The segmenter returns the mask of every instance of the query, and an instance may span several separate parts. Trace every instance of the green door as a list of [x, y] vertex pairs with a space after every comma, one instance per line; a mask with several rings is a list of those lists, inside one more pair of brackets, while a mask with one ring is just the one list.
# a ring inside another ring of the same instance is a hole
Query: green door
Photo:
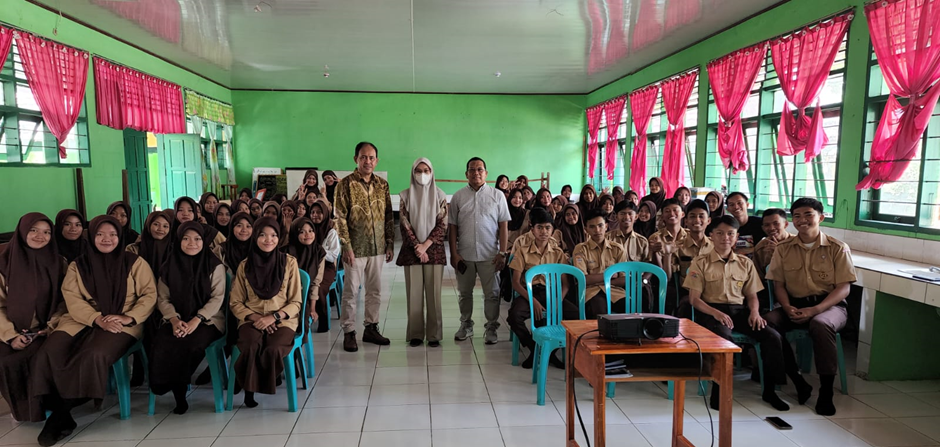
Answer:
[[125, 162], [128, 176], [128, 188], [132, 218], [131, 225], [139, 233], [153, 205], [150, 191], [147, 149], [147, 137], [145, 133], [131, 129], [124, 129], [124, 138]]
[[199, 135], [179, 134], [171, 134], [169, 135], [158, 135], [158, 155], [162, 169], [161, 182], [162, 200], [166, 208], [171, 208], [178, 197], [187, 196], [198, 200], [202, 192], [202, 165], [200, 153], [200, 139]]

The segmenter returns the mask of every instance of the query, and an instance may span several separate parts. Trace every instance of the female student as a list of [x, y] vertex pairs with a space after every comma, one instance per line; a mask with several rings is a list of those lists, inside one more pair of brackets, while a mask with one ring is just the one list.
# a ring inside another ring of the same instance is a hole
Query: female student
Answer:
[[[175, 204], [175, 221], [171, 226], [171, 230], [170, 234], [171, 238], [175, 238], [178, 231], [179, 226], [185, 222], [194, 221], [197, 217], [194, 211], [198, 205], [193, 199], [186, 196], [179, 197]], [[217, 230], [213, 226], [204, 225], [208, 228], [204, 239], [209, 243], [209, 249], [220, 259], [222, 259], [221, 245], [225, 242], [226, 238]], [[175, 242], [170, 246], [175, 248]]]
[[510, 182], [508, 176], [504, 175], [499, 175], [495, 183], [495, 188], [499, 190], [508, 197], [510, 190]]
[[32, 396], [42, 396], [44, 405], [53, 411], [38, 438], [39, 445], [50, 446], [68, 435], [77, 426], [71, 415], [71, 409], [91, 399], [103, 399], [106, 392], [109, 372], [113, 363], [127, 351], [143, 333], [143, 322], [150, 316], [156, 301], [156, 288], [151, 270], [145, 261], [136, 255], [125, 251], [122, 243], [122, 226], [116, 218], [109, 216], [98, 216], [89, 223], [89, 234], [92, 239], [91, 249], [70, 265], [61, 288], [67, 311], [36, 355]]
[[511, 247], [516, 239], [525, 232], [524, 224], [526, 219], [527, 211], [525, 207], [524, 192], [520, 189], [514, 189], [510, 192], [508, 205], [511, 219], [508, 223], [508, 246]]
[[625, 200], [628, 201], [633, 202], [636, 207], [639, 207], [640, 202], [639, 197], [639, 196], [636, 191], [632, 190], [630, 190], [625, 193]]
[[687, 206], [691, 201], [691, 190], [687, 187], [681, 186], [676, 189], [673, 198], [679, 202], [681, 208], [685, 211]]
[[265, 202], [262, 210], [261, 217], [270, 217], [274, 219], [279, 222], [281, 217], [281, 205], [277, 202], [272, 200], [272, 201]]
[[315, 309], [316, 303], [319, 298], [319, 292], [325, 268], [325, 251], [316, 238], [316, 232], [314, 224], [309, 218], [302, 217], [293, 221], [288, 244], [280, 250], [294, 257], [297, 261], [299, 268], [309, 274], [311, 281], [307, 297], [305, 297], [307, 313], [316, 324], [319, 316]]
[[213, 217], [214, 226], [225, 238], [229, 237], [229, 223], [233, 214], [231, 206], [225, 203], [219, 203], [216, 207]]
[[67, 267], [63, 258], [59, 255], [56, 242], [52, 235], [53, 222], [41, 213], [28, 213], [20, 219], [12, 239], [6, 246], [0, 249], [0, 342], [0, 393], [9, 405], [14, 419], [18, 421], [40, 422], [46, 418], [38, 398], [29, 393], [31, 366], [34, 357], [63, 312], [60, 288]]
[[293, 257], [277, 250], [279, 244], [280, 226], [275, 219], [264, 217], [254, 223], [251, 246], [248, 257], [239, 265], [230, 295], [230, 308], [239, 323], [237, 345], [241, 353], [235, 363], [236, 384], [246, 391], [245, 406], [251, 408], [258, 406], [253, 393], [275, 394], [277, 377], [283, 372], [283, 358], [291, 351], [295, 331], [301, 328], [300, 312], [303, 298], [297, 260]]
[[[309, 216], [314, 225], [316, 239], [324, 249], [324, 264], [323, 275], [320, 285], [319, 294], [315, 310], [318, 315], [327, 315], [327, 308], [330, 304], [327, 298], [330, 288], [336, 277], [337, 272], [336, 263], [340, 255], [340, 244], [337, 231], [333, 228], [332, 213], [330, 205], [326, 200], [321, 198], [311, 206]], [[328, 332], [328, 323], [327, 318], [319, 318], [317, 332]]]
[[251, 215], [254, 219], [258, 219], [262, 216], [263, 208], [263, 204], [261, 200], [255, 198], [249, 199], [249, 210]]
[[598, 200], [598, 208], [600, 209], [604, 216], [606, 224], [606, 231], [609, 232], [619, 229], [619, 219], [616, 213], [614, 213], [615, 201], [614, 197], [611, 194], [603, 193]]
[[524, 202], [525, 200], [525, 208], [530, 211], [536, 202], [535, 197], [535, 193], [533, 189], [528, 186], [524, 186], [526, 187], [522, 187]]
[[172, 250], [170, 244], [172, 237], [168, 237], [171, 230], [171, 221], [170, 212], [166, 211], [154, 211], [148, 215], [139, 241], [127, 246], [126, 251], [136, 254], [145, 260], [151, 268], [155, 278], [159, 278], [161, 272], [161, 268], [168, 258]]
[[130, 221], [132, 213], [131, 208], [126, 202], [121, 201], [117, 201], [108, 206], [106, 214], [116, 218], [122, 227], [122, 246], [126, 246], [136, 242], [139, 236], [137, 232], [131, 228]]
[[559, 224], [553, 235], [554, 239], [559, 242], [562, 248], [566, 253], [570, 257], [575, 247], [586, 240], [586, 235], [578, 206], [573, 204], [569, 204], [564, 207], [560, 220], [558, 220]]
[[666, 196], [661, 179], [657, 177], [651, 177], [648, 183], [649, 187], [649, 194], [640, 199], [641, 206], [643, 202], [651, 201], [659, 210], [662, 206], [662, 203], [666, 200]]
[[211, 192], [206, 192], [200, 197], [199, 204], [201, 208], [201, 214], [209, 225], [214, 225], [214, 217], [216, 208], [220, 202], [217, 195]]
[[597, 205], [597, 193], [593, 185], [587, 184], [582, 188], [577, 205], [579, 209], [579, 213], [582, 217], [589, 211], [594, 209]]
[[303, 217], [309, 217], [309, 208], [305, 201], [301, 200], [299, 201], [295, 201], [296, 208], [296, 218]]
[[706, 194], [705, 201], [709, 207], [710, 218], [714, 220], [725, 214], [723, 195], [717, 191], [711, 191]]
[[222, 261], [233, 277], [239, 264], [247, 257], [250, 250], [251, 240], [251, 235], [253, 231], [253, 220], [249, 213], [239, 212], [233, 215], [230, 224], [230, 231], [231, 237], [227, 239], [222, 245]]
[[291, 199], [292, 200], [305, 200], [307, 194], [315, 193], [318, 199], [321, 196], [322, 192], [318, 184], [318, 172], [314, 169], [308, 169], [305, 173], [303, 182], [299, 186], [297, 190]]
[[616, 204], [618, 204], [624, 200], [625, 200], [625, 195], [623, 187], [622, 187], [618, 185], [614, 187], [611, 194], [613, 197], [616, 206]]
[[239, 212], [243, 212], [250, 215], [250, 209], [249, 205], [248, 200], [239, 199], [234, 201], [231, 206], [231, 210], [233, 215]]
[[313, 204], [315, 202], [321, 198], [323, 198], [322, 195], [316, 193], [311, 191], [304, 196], [303, 202], [306, 206], [308, 213]]
[[240, 200], [249, 201], [253, 196], [252, 192], [250, 188], [244, 188], [239, 191], [238, 200]]
[[561, 190], [561, 195], [564, 196], [567, 201], [570, 202], [570, 197], [572, 193], [572, 189], [571, 185], [564, 185]]
[[331, 170], [327, 170], [322, 173], [325, 186], [324, 190], [325, 196], [331, 207], [333, 206], [334, 202], [335, 189], [339, 179], [337, 175]]
[[562, 195], [558, 195], [553, 199], [551, 204], [552, 214], [554, 217], [554, 221], [557, 222], [561, 213], [564, 208], [568, 203], [568, 200]]
[[442, 326], [441, 293], [443, 271], [446, 261], [444, 238], [447, 227], [447, 196], [436, 184], [432, 164], [427, 158], [417, 158], [413, 165], [410, 187], [400, 193], [401, 203], [400, 226], [403, 242], [396, 264], [404, 267], [405, 275], [408, 318], [406, 336], [412, 347], [420, 346], [426, 338], [430, 347], [439, 346], [443, 331]]
[[65, 258], [66, 262], [70, 263], [88, 250], [88, 241], [87, 237], [84, 233], [84, 217], [78, 211], [71, 209], [63, 209], [56, 215], [55, 224], [55, 239], [58, 253]]
[[637, 222], [634, 229], [641, 235], [648, 238], [658, 230], [657, 225], [657, 213], [658, 207], [653, 201], [642, 201], [638, 209], [637, 216]]

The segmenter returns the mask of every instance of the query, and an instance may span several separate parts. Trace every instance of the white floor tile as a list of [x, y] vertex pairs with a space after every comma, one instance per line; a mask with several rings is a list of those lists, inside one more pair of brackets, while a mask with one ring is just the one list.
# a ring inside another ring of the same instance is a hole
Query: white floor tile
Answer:
[[150, 440], [182, 438], [217, 437], [233, 417], [235, 413], [226, 411], [222, 413], [200, 413], [190, 411], [183, 415], [170, 414], [157, 425], [145, 439]]
[[[780, 447], [795, 447], [794, 442], [789, 439], [780, 431], [776, 429], [767, 422], [759, 421], [735, 422], [732, 427], [732, 444], [743, 446]], [[708, 425], [707, 421], [703, 426], [704, 427]]]
[[431, 425], [433, 429], [493, 428], [498, 426], [492, 403], [459, 403], [457, 404], [435, 404], [431, 406]]
[[405, 405], [414, 404], [429, 404], [429, 392], [427, 384], [418, 384], [414, 385], [379, 385], [373, 386], [369, 402], [369, 406]]
[[226, 437], [230, 437], [260, 435], [279, 435], [292, 432], [300, 412], [291, 413], [284, 410], [264, 410], [241, 408], [236, 413], [230, 422], [223, 431], [221, 436]]
[[[828, 417], [832, 419], [873, 418], [886, 418], [886, 415], [867, 404], [857, 399], [866, 395], [854, 396], [843, 395], [838, 393], [833, 396], [833, 402], [837, 410], [836, 415]], [[805, 405], [810, 408], [815, 408], [816, 402], [815, 394]]]
[[143, 440], [166, 415], [148, 416], [144, 414], [135, 414], [128, 420], [120, 420], [117, 414], [108, 414], [103, 416], [73, 437], [72, 441], [86, 442], [93, 441], [120, 441]]
[[471, 350], [446, 350], [429, 348], [427, 352], [427, 364], [430, 366], [455, 365], [470, 365], [477, 364], [476, 354]]
[[373, 385], [393, 385], [416, 384], [428, 384], [428, 374], [427, 367], [390, 367], [386, 368], [376, 368]]
[[66, 446], [83, 447], [134, 447], [138, 445], [139, 441], [91, 441], [81, 442], [71, 441], [65, 444]]
[[375, 367], [359, 367], [355, 368], [326, 369], [317, 377], [316, 386], [321, 386], [325, 385], [332, 386], [336, 385], [349, 386], [371, 386], [373, 381], [375, 371]]
[[500, 427], [515, 426], [531, 426], [562, 425], [563, 421], [556, 408], [551, 404], [547, 402], [545, 406], [539, 406], [532, 403], [528, 404], [522, 403], [494, 403], [493, 405]]
[[469, 382], [467, 383], [433, 383], [429, 385], [430, 393], [430, 402], [433, 404], [456, 403], [487, 403], [491, 402], [486, 383], [473, 383]]
[[368, 408], [363, 426], [363, 432], [402, 430], [428, 430], [431, 428], [430, 421], [430, 405], [403, 405], [399, 406], [371, 406]]
[[784, 417], [782, 418], [794, 428], [780, 432], [801, 447], [829, 447], [833, 446], [856, 447], [868, 447], [868, 444], [832, 421], [824, 419], [798, 419], [788, 420]]
[[354, 432], [359, 433], [362, 429], [366, 409], [365, 405], [356, 407], [343, 407], [309, 408], [303, 410], [300, 415], [293, 433], [298, 433], [302, 434], [313, 433]]
[[216, 438], [215, 436], [211, 437], [190, 438], [168, 439], [146, 439], [138, 444], [138, 447], [210, 447], [215, 442]]
[[361, 434], [360, 446], [405, 447], [431, 447], [431, 434], [430, 430], [402, 430], [398, 431], [364, 432]]
[[940, 392], [931, 392], [929, 393], [911, 393], [910, 396], [927, 403], [936, 407], [940, 407]]
[[[626, 447], [651, 447], [645, 438], [633, 424], [625, 425], [610, 425], [605, 428], [607, 444]], [[580, 445], [586, 445], [580, 425], [576, 425], [575, 430], [575, 437], [578, 441]], [[585, 429], [586, 429], [592, 445], [594, 445], [594, 425], [589, 424], [586, 419]]]
[[212, 447], [255, 447], [259, 446], [272, 447], [282, 447], [286, 445], [289, 435], [259, 435], [256, 436], [222, 437], [218, 438]]
[[935, 441], [940, 441], [940, 417], [918, 417], [916, 418], [899, 418], [898, 421], [929, 437]]
[[316, 445], [320, 445], [332, 447], [358, 447], [360, 439], [360, 432], [351, 432], [349, 433], [326, 433], [304, 434], [292, 434], [287, 442], [286, 447], [308, 447]]
[[922, 446], [936, 444], [931, 439], [897, 421], [889, 419], [841, 419], [833, 421], [838, 424], [864, 441], [876, 447], [913, 446]]
[[891, 387], [905, 393], [915, 393], [940, 392], [940, 380], [921, 380], [919, 381], [888, 381], [882, 382], [883, 384]]
[[[672, 423], [670, 422], [649, 423], [635, 424], [636, 429], [640, 432], [649, 444], [653, 447], [672, 447]], [[708, 427], [705, 427], [693, 421], [692, 423], [685, 423], [683, 427], [683, 436], [690, 440], [693, 445], [700, 446], [705, 446], [710, 445], [711, 434]], [[717, 439], [718, 433], [716, 423], [715, 434]]]
[[500, 447], [504, 445], [501, 432], [498, 428], [472, 428], [468, 429], [433, 429], [432, 433], [433, 447], [477, 447], [481, 446], [494, 447]]
[[881, 394], [877, 395], [864, 395], [856, 396], [856, 399], [891, 417], [911, 417], [934, 416], [940, 416], [940, 409], [924, 402], [909, 395], [903, 394]]
[[471, 382], [472, 383], [483, 383], [483, 377], [479, 368], [475, 365], [452, 365], [448, 366], [428, 366], [428, 376], [431, 383], [454, 383], [459, 384]]
[[[605, 404], [605, 421], [606, 425], [623, 425], [632, 424], [629, 420], [615, 403], [611, 399], [606, 399]], [[579, 401], [578, 404], [582, 420], [587, 421], [594, 421], [594, 409], [593, 402], [587, 401]], [[564, 422], [566, 422], [566, 401], [554, 401], [554, 406]], [[577, 411], [574, 419], [577, 424]]]
[[314, 387], [312, 394], [306, 402], [305, 408], [322, 407], [355, 406], [367, 406], [371, 392], [371, 386], [351, 386], [329, 385], [319, 385]]
[[427, 355], [422, 349], [421, 351], [389, 352], [382, 352], [378, 358], [377, 367], [381, 368], [388, 367], [422, 367], [427, 366]]
[[566, 444], [566, 428], [562, 425], [552, 425], [550, 426], [512, 426], [508, 427], [504, 426], [500, 427], [505, 447], [531, 447], [535, 446], [544, 447], [564, 447]]
[[[673, 417], [673, 401], [666, 399], [635, 399], [615, 397], [614, 401], [632, 423], [636, 424], [657, 423], [671, 422]], [[586, 405], [581, 402], [582, 407]]]

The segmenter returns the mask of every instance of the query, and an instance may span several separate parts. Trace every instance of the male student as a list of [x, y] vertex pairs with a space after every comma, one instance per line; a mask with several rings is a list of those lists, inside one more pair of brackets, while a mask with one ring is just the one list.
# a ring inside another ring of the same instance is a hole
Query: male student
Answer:
[[668, 199], [663, 202], [660, 219], [664, 226], [649, 237], [650, 262], [660, 267], [665, 271], [667, 279], [666, 289], [667, 293], [665, 309], [667, 314], [672, 314], [676, 311], [678, 300], [677, 287], [670, 287], [678, 277], [673, 278], [680, 270], [680, 255], [677, 248], [683, 244], [688, 235], [686, 229], [682, 228], [684, 213], [682, 207], [676, 199]]
[[[804, 390], [809, 387], [799, 374], [792, 352], [786, 339], [763, 319], [760, 314], [757, 292], [763, 289], [759, 276], [751, 260], [732, 251], [737, 239], [738, 222], [732, 216], [722, 216], [715, 219], [711, 236], [714, 250], [696, 257], [692, 262], [684, 285], [689, 291], [690, 302], [697, 312], [697, 322], [723, 338], [732, 340], [732, 330], [753, 337], [760, 345], [765, 377], [762, 399], [779, 411], [786, 411], [790, 407], [776, 395], [775, 384], [785, 384], [785, 374], [790, 375], [799, 390]], [[716, 383], [712, 388], [710, 406], [717, 410], [719, 406], [719, 387]], [[785, 354], [793, 361], [784, 362]]]
[[762, 217], [762, 228], [766, 236], [754, 248], [754, 252], [753, 259], [758, 272], [763, 280], [777, 245], [788, 239], [791, 235], [786, 230], [788, 222], [785, 210], [778, 208], [771, 208], [764, 211]]
[[[623, 246], [606, 238], [606, 220], [601, 210], [591, 210], [586, 214], [585, 223], [588, 240], [577, 245], [572, 252], [573, 265], [581, 270], [585, 274], [586, 284], [586, 319], [596, 319], [597, 315], [608, 313], [606, 292], [604, 286], [604, 273], [607, 268], [615, 264], [626, 261], [626, 253]], [[610, 292], [611, 298], [611, 313], [622, 313], [626, 311], [624, 277], [613, 278]]]
[[649, 243], [646, 238], [633, 230], [634, 224], [637, 217], [637, 206], [633, 203], [625, 200], [615, 204], [614, 211], [617, 216], [619, 223], [619, 228], [606, 232], [606, 237], [611, 241], [619, 243], [625, 249], [627, 261], [636, 262], [644, 262], [648, 259], [649, 253]]
[[[535, 344], [525, 320], [533, 318], [537, 327], [545, 324], [546, 298], [545, 276], [539, 275], [533, 279], [533, 296], [529, 297], [524, 276], [529, 269], [542, 264], [568, 264], [568, 256], [552, 237], [553, 227], [553, 218], [544, 208], [534, 208], [528, 213], [532, 228], [529, 232], [519, 237], [513, 246], [512, 257], [509, 267], [512, 272], [512, 288], [519, 294], [513, 300], [507, 316], [507, 323], [522, 345], [529, 350], [529, 355], [522, 363], [522, 368], [529, 369], [533, 367]], [[563, 319], [580, 319], [580, 313], [577, 305], [566, 299], [562, 299]], [[566, 296], [569, 286], [567, 276], [562, 276], [562, 296]], [[565, 364], [552, 355], [549, 360], [553, 365], [563, 368]], [[530, 313], [529, 302], [534, 299], [532, 303], [535, 316]]]
[[733, 192], [728, 195], [726, 202], [728, 212], [736, 219], [740, 225], [740, 229], [738, 232], [738, 239], [735, 249], [735, 253], [747, 256], [749, 258], [753, 259], [753, 255], [754, 247], [766, 236], [762, 228], [762, 218], [748, 215], [749, 204], [749, 200], [747, 195], [741, 192]]
[[708, 203], [696, 198], [687, 205], [684, 219], [687, 236], [677, 247], [679, 265], [677, 281], [669, 282], [671, 286], [674, 282], [677, 287], [672, 287], [678, 295], [679, 299], [678, 316], [687, 318], [691, 317], [687, 290], [681, 286], [685, 281], [687, 273], [693, 259], [699, 255], [709, 253], [714, 248], [710, 239], [704, 234], [711, 223]]
[[815, 409], [818, 415], [831, 416], [836, 412], [832, 399], [834, 378], [838, 371], [835, 335], [844, 327], [847, 321], [847, 313], [845, 299], [849, 293], [851, 283], [857, 280], [849, 246], [821, 232], [819, 226], [823, 218], [823, 206], [818, 200], [811, 198], [800, 198], [791, 205], [792, 220], [799, 234], [777, 244], [766, 278], [774, 281], [774, 297], [781, 306], [767, 314], [767, 321], [782, 333], [794, 328], [807, 328], [813, 341], [816, 368], [820, 376], [820, 388]]

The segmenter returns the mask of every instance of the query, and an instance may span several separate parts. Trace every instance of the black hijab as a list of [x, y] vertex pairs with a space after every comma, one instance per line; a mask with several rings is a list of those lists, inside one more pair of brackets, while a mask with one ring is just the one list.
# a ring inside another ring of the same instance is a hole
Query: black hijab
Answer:
[[53, 222], [44, 213], [26, 213], [19, 221], [14, 235], [11, 241], [0, 249], [0, 272], [7, 282], [7, 292], [6, 313], [18, 333], [31, 328], [34, 315], [43, 329], [61, 301], [61, 285], [64, 274], [61, 263], [61, 258], [58, 252], [56, 240], [53, 236], [43, 248], [35, 249], [28, 246], [27, 238], [32, 226], [41, 221], [47, 222], [52, 232], [54, 228]]
[[139, 234], [131, 228], [132, 214], [131, 207], [125, 201], [117, 201], [108, 206], [106, 214], [111, 215], [115, 208], [119, 207], [123, 208], [126, 214], [127, 224], [123, 226], [121, 233], [121, 244], [125, 247], [137, 241]]
[[519, 230], [524, 222], [527, 211], [525, 207], [524, 196], [523, 199], [523, 205], [517, 207], [512, 205], [512, 197], [518, 192], [521, 196], [523, 193], [523, 189], [514, 189], [509, 193], [508, 208], [510, 213], [511, 219], [508, 225], [508, 231], [515, 231]]
[[248, 283], [258, 297], [263, 300], [271, 299], [279, 293], [284, 279], [287, 259], [287, 255], [276, 248], [270, 252], [265, 253], [258, 246], [257, 241], [263, 229], [272, 228], [281, 237], [281, 228], [277, 221], [269, 217], [262, 217], [254, 223], [249, 253], [246, 260], [245, 271]]
[[282, 251], [293, 256], [297, 259], [299, 269], [305, 271], [310, 275], [311, 281], [317, 276], [321, 260], [325, 257], [326, 253], [322, 246], [322, 241], [316, 238], [312, 244], [306, 245], [300, 242], [299, 235], [304, 225], [309, 225], [316, 235], [318, 227], [308, 217], [302, 217], [293, 221], [290, 232], [288, 245], [282, 248]]
[[201, 214], [206, 220], [209, 225], [214, 225], [214, 212], [209, 212], [205, 206], [207, 201], [210, 197], [214, 197], [217, 203], [216, 207], [217, 209], [220, 203], [221, 203], [217, 195], [211, 192], [205, 192], [201, 197], [199, 201], [200, 206], [202, 211]]
[[79, 256], [87, 251], [89, 246], [88, 239], [86, 234], [81, 234], [77, 240], [69, 240], [64, 237], [62, 233], [66, 223], [66, 219], [71, 216], [76, 216], [81, 223], [84, 229], [87, 225], [84, 218], [77, 210], [71, 209], [63, 209], [56, 216], [54, 230], [55, 240], [59, 254], [65, 258], [67, 263], [71, 263]]
[[262, 201], [256, 198], [253, 198], [248, 201], [249, 207], [249, 214], [251, 214], [252, 213], [251, 209], [251, 205], [255, 204], [256, 202], [259, 206], [261, 211], [257, 217], [252, 214], [253, 218], [257, 219], [263, 216], [264, 204]]
[[331, 206], [335, 203], [334, 202], [335, 189], [339, 180], [338, 176], [331, 170], [327, 170], [322, 173], [323, 178], [328, 175], [333, 176], [337, 180], [331, 185], [325, 185], [326, 198]]
[[[117, 219], [107, 214], [93, 218], [89, 225], [90, 250], [75, 260], [84, 287], [96, 302], [102, 315], [123, 315], [127, 294], [127, 282], [130, 271], [138, 256], [124, 250], [124, 245], [121, 241], [122, 229]], [[109, 253], [101, 253], [94, 242], [95, 236], [100, 228], [108, 225], [113, 226], [117, 231], [119, 239], [118, 245]]]
[[220, 203], [216, 206], [216, 210], [213, 214], [213, 226], [218, 232], [222, 234], [227, 238], [229, 237], [229, 224], [219, 225], [217, 217], [220, 209], [224, 208], [228, 210], [230, 219], [233, 214], [231, 206], [224, 203]]
[[[597, 206], [598, 202], [598, 196], [595, 188], [591, 184], [586, 184], [582, 188], [577, 205], [579, 209], [579, 215], [583, 216], [587, 215], [588, 211], [593, 210]], [[593, 193], [594, 197], [592, 201], [588, 201], [584, 199], [585, 194], [588, 190]], [[580, 223], [580, 217], [579, 220]]]
[[[579, 207], [573, 204], [569, 204], [565, 206], [557, 219], [558, 225], [565, 248], [565, 251], [570, 255], [576, 245], [585, 241], [585, 231]], [[578, 215], [578, 220], [576, 224], [572, 225], [567, 223], [565, 216], [569, 209], [574, 210]]]
[[249, 198], [243, 200], [249, 200], [254, 197], [252, 192], [250, 188], [242, 188], [239, 192], [237, 199], [242, 200], [241, 197], [242, 193], [247, 193], [247, 194]]
[[151, 229], [152, 224], [159, 218], [165, 219], [172, 229], [173, 218], [168, 210], [151, 212], [146, 219], [138, 250], [138, 255], [146, 261], [150, 266], [153, 272], [155, 278], [160, 278], [162, 268], [172, 252], [171, 243], [175, 238], [170, 232], [161, 240], [154, 238]]
[[[162, 269], [161, 278], [169, 289], [170, 293], [169, 299], [182, 320], [188, 321], [195, 317], [196, 313], [208, 302], [212, 295], [211, 280], [211, 275], [222, 262], [209, 250], [209, 242], [204, 238], [207, 229], [199, 222], [186, 222], [179, 226], [176, 236], [177, 246], [173, 247], [171, 254]], [[188, 231], [193, 231], [203, 239], [203, 248], [198, 254], [191, 256], [183, 252], [181, 246], [184, 235]]]
[[637, 219], [633, 229], [644, 237], [648, 238], [657, 231], [657, 219], [656, 214], [658, 209], [655, 203], [651, 201], [642, 201], [638, 209], [645, 207], [649, 210], [650, 218], [648, 222], [642, 222]]
[[650, 201], [654, 203], [657, 209], [662, 208], [662, 205], [666, 198], [666, 195], [664, 185], [662, 181], [659, 177], [651, 177], [648, 184], [651, 186], [655, 180], [660, 186], [660, 191], [657, 193], [651, 193], [643, 197], [640, 202], [642, 204], [643, 202]]
[[251, 236], [247, 241], [239, 241], [234, 232], [234, 228], [240, 221], [244, 220], [253, 225], [254, 220], [249, 213], [242, 212], [238, 212], [233, 215], [229, 225], [229, 233], [232, 235], [223, 243], [224, 259], [225, 265], [234, 272], [242, 261], [247, 258], [249, 252], [252, 244]]
[[724, 204], [725, 204], [723, 195], [717, 191], [710, 191], [706, 196], [706, 204], [708, 196], [714, 196], [718, 199], [719, 205], [716, 211], [712, 211], [709, 206], [709, 216], [713, 221], [718, 218], [724, 215], [725, 211]]

